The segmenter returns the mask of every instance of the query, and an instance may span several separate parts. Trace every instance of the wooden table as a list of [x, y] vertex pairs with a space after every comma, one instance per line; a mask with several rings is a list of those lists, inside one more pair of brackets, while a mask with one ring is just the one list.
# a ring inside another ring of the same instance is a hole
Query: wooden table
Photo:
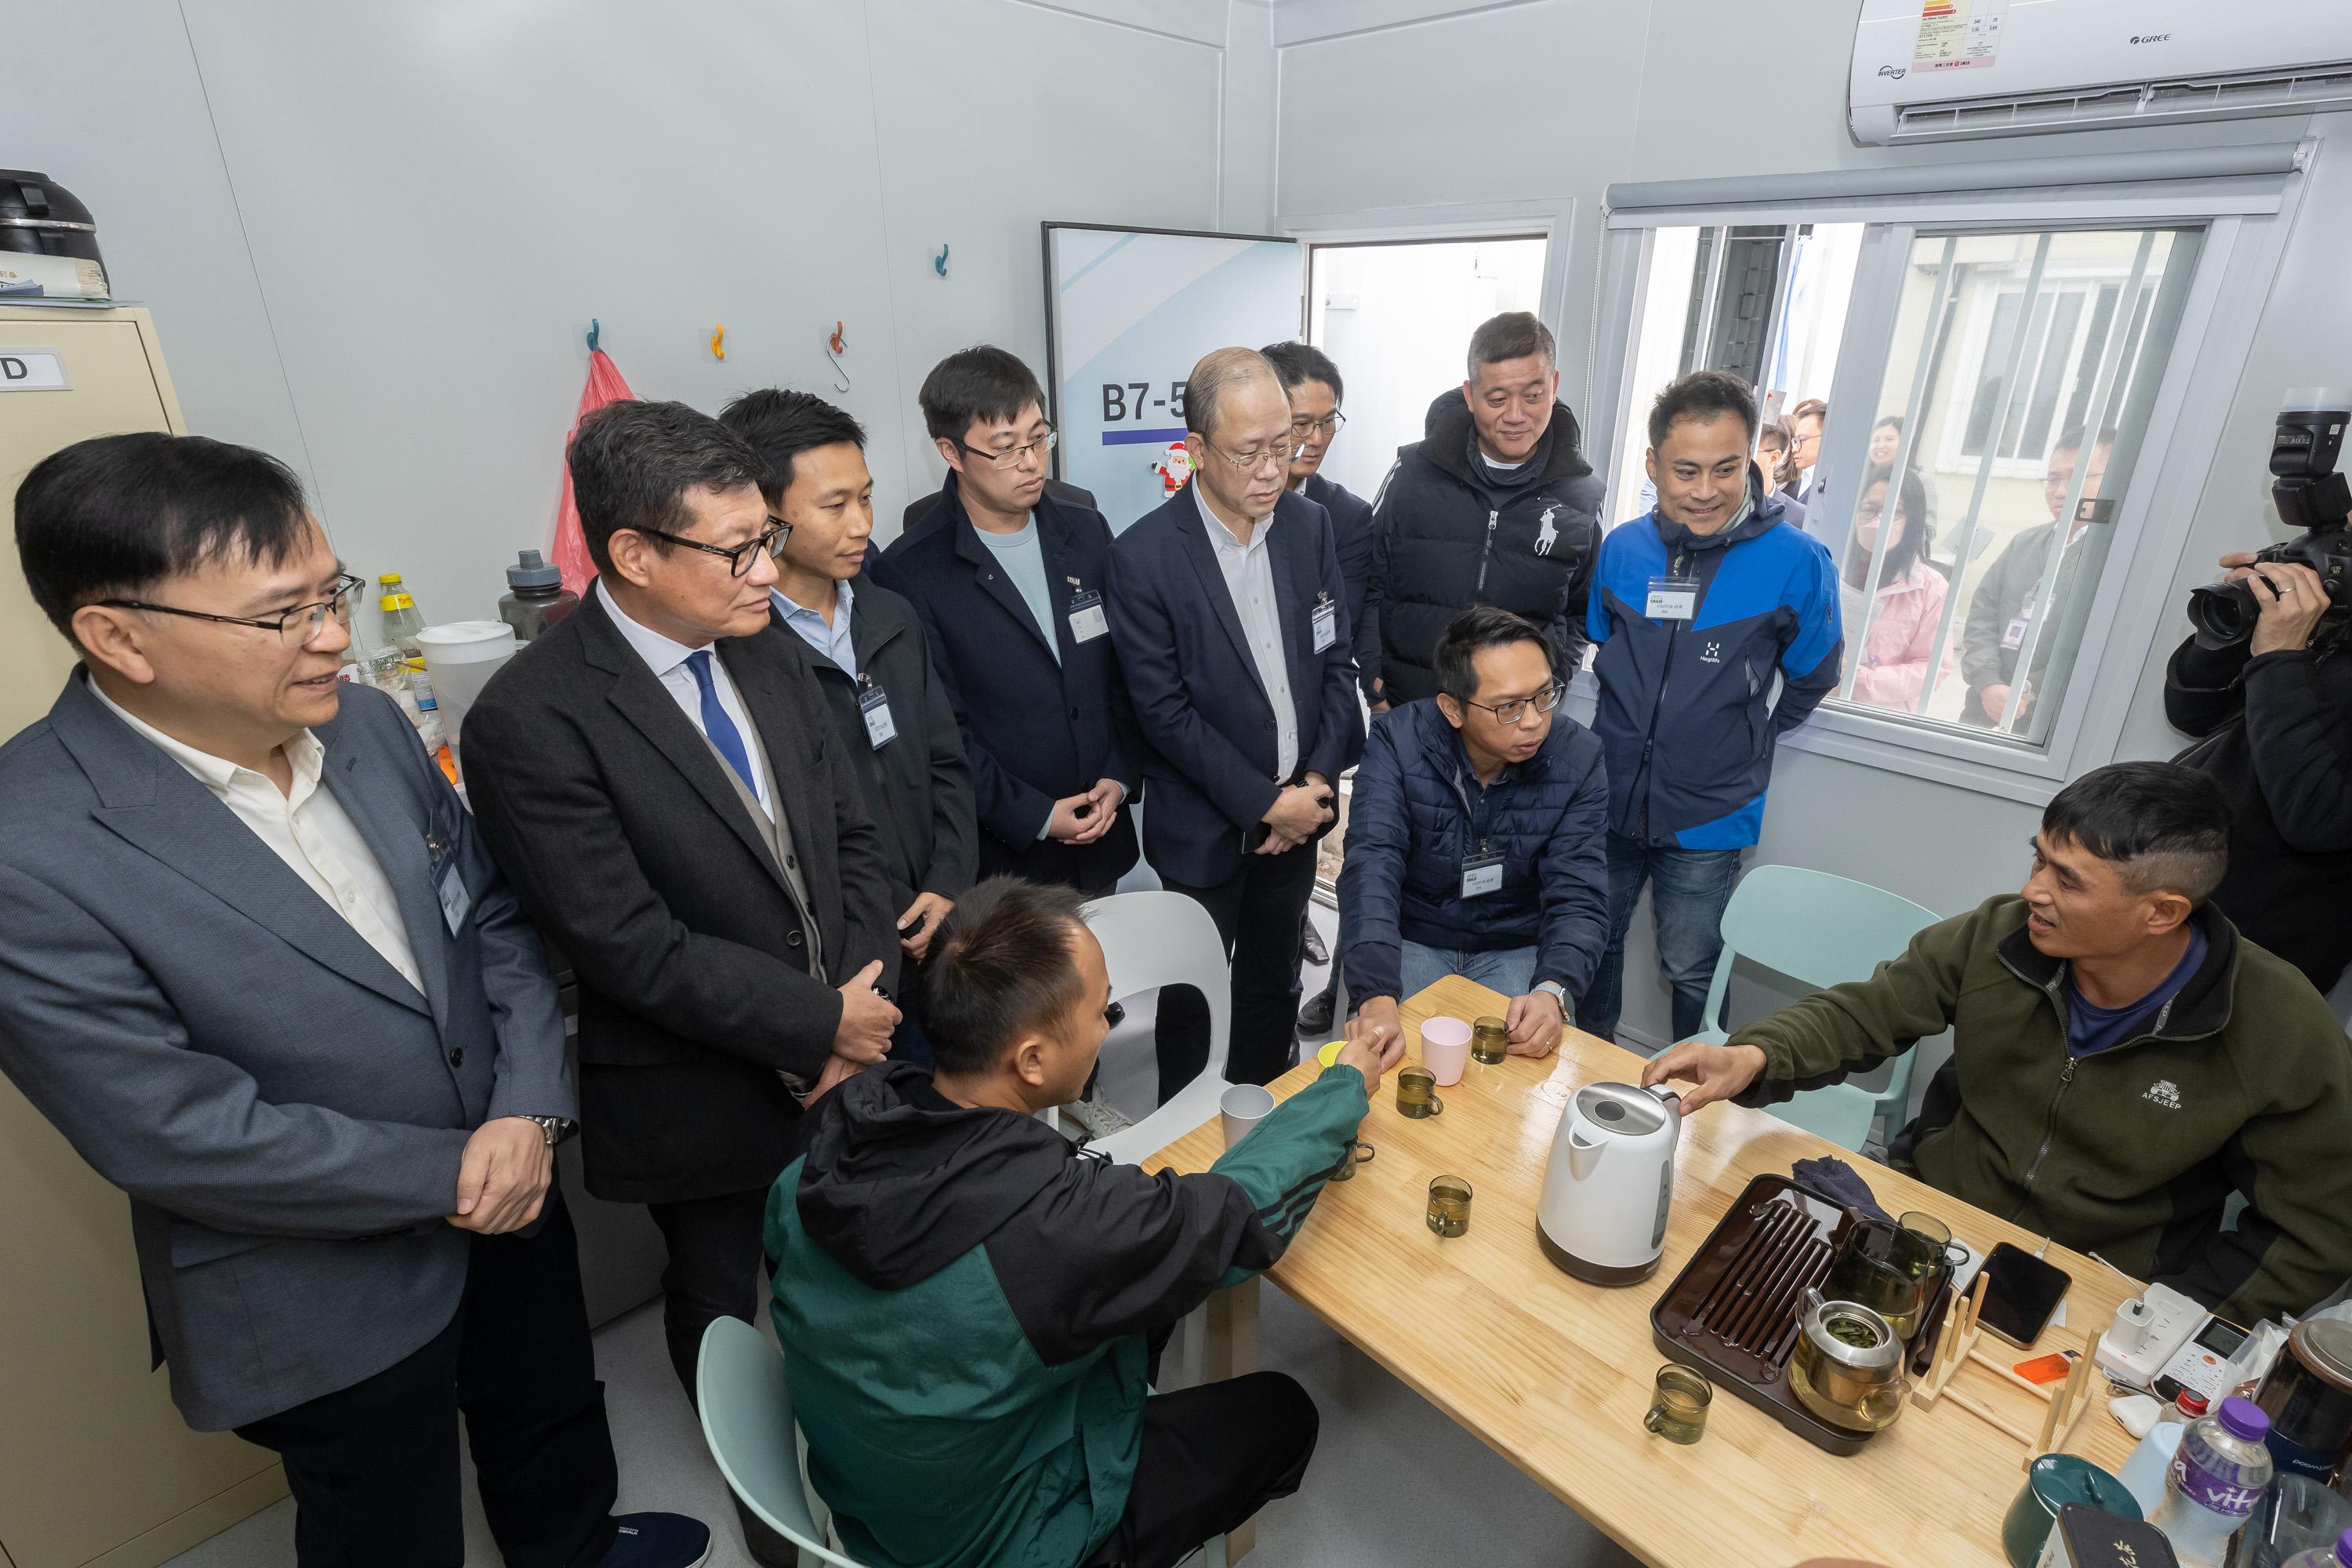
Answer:
[[[1696, 1112], [1682, 1136], [1665, 1251], [1657, 1274], [1633, 1288], [1602, 1289], [1570, 1279], [1541, 1256], [1534, 1232], [1536, 1208], [1556, 1126], [1570, 1091], [1590, 1081], [1638, 1082], [1643, 1058], [1572, 1030], [1553, 1059], [1470, 1065], [1435, 1119], [1407, 1121], [1395, 1110], [1392, 1074], [1374, 1096], [1362, 1134], [1378, 1151], [1349, 1183], [1330, 1184], [1270, 1278], [1286, 1292], [1645, 1563], [1664, 1568], [1711, 1568], [1733, 1558], [1772, 1566], [1814, 1557], [1855, 1558], [1904, 1568], [2001, 1564], [2000, 1520], [2023, 1481], [2024, 1446], [1948, 1401], [1905, 1415], [1851, 1458], [1822, 1451], [1727, 1389], [1718, 1389], [1701, 1443], [1680, 1447], [1642, 1427], [1660, 1363], [1647, 1314], [1753, 1174], [1788, 1172], [1793, 1161], [1844, 1152], [1767, 1113], [1722, 1103]], [[1855, 1161], [1885, 1209], [1934, 1212], [1980, 1253], [2004, 1239], [2034, 1249], [2042, 1239], [1886, 1168]], [[2139, 1286], [2101, 1262], [2053, 1245], [2046, 1256], [2072, 1276], [2065, 1326], [2046, 1332], [2036, 1352], [2079, 1346]], [[1223, 1376], [1255, 1364], [1255, 1296], [1247, 1286], [1211, 1306], [1211, 1373]], [[1450, 976], [1402, 1006], [1413, 1060], [1423, 1017], [1500, 1016], [1505, 999], [1475, 984]], [[1442, 1240], [1423, 1222], [1427, 1182], [1445, 1172], [1468, 1177], [1475, 1190], [1469, 1234]], [[2113, 1473], [2134, 1447], [2100, 1396], [2070, 1447]], [[1953, 1384], [2029, 1429], [2039, 1429], [2042, 1405], [1978, 1365]], [[1223, 1150], [1214, 1120], [1146, 1163], [1183, 1172], [1204, 1171]], [[1320, 1071], [1310, 1060], [1270, 1086], [1279, 1099], [1301, 1089]]]

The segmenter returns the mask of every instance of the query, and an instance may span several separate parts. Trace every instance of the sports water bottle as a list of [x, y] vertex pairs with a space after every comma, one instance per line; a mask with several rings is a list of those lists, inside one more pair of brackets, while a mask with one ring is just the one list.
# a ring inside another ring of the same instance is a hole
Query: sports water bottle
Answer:
[[2296, 1554], [2286, 1560], [2282, 1568], [2352, 1568], [2352, 1529], [2347, 1529], [2332, 1548], [2315, 1548]]
[[2149, 1520], [2167, 1534], [2183, 1568], [2222, 1568], [2228, 1560], [2230, 1541], [2252, 1514], [2271, 1479], [2273, 1468], [2266, 1444], [2269, 1418], [2252, 1401], [2233, 1396], [2223, 1400], [2218, 1412], [2201, 1416], [2188, 1424], [2167, 1475], [2165, 1495]]

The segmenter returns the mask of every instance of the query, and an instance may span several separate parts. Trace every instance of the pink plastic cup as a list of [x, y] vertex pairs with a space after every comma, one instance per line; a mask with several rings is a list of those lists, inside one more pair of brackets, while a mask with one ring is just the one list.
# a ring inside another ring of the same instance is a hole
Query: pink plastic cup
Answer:
[[1437, 1016], [1428, 1019], [1421, 1028], [1421, 1056], [1440, 1087], [1454, 1085], [1461, 1080], [1468, 1061], [1473, 1031], [1470, 1022], [1449, 1016]]

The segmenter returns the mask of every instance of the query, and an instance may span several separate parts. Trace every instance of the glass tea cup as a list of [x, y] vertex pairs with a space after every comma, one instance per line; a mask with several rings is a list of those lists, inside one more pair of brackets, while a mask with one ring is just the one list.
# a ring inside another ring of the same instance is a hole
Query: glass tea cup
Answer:
[[1435, 1094], [1436, 1078], [1427, 1068], [1410, 1066], [1400, 1068], [1396, 1075], [1396, 1107], [1400, 1114], [1411, 1119], [1421, 1119], [1436, 1116], [1444, 1111], [1443, 1100]]
[[1370, 1162], [1376, 1157], [1376, 1150], [1368, 1142], [1358, 1140], [1348, 1144], [1340, 1162], [1328, 1179], [1332, 1182], [1344, 1182], [1352, 1180], [1357, 1165]]
[[1488, 1016], [1475, 1019], [1471, 1039], [1471, 1056], [1473, 1060], [1485, 1065], [1501, 1064], [1508, 1055], [1508, 1033], [1506, 1019]]
[[1704, 1434], [1713, 1387], [1704, 1373], [1686, 1366], [1670, 1362], [1659, 1369], [1654, 1377], [1654, 1401], [1643, 1422], [1647, 1430], [1679, 1445], [1696, 1444]]
[[1456, 1237], [1465, 1234], [1469, 1225], [1473, 1193], [1472, 1185], [1466, 1179], [1456, 1175], [1439, 1175], [1429, 1184], [1426, 1220], [1430, 1229], [1442, 1237]]

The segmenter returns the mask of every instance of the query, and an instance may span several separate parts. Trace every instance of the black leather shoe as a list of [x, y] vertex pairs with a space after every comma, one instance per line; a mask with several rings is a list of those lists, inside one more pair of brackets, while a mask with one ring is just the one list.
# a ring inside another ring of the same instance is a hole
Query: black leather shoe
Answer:
[[1303, 952], [1307, 963], [1318, 967], [1327, 965], [1331, 962], [1328, 947], [1318, 930], [1310, 921], [1305, 927], [1303, 932]]
[[1332, 1026], [1335, 1003], [1333, 989], [1327, 986], [1323, 991], [1308, 998], [1300, 1010], [1297, 1022], [1297, 1031], [1302, 1036], [1324, 1037]]

